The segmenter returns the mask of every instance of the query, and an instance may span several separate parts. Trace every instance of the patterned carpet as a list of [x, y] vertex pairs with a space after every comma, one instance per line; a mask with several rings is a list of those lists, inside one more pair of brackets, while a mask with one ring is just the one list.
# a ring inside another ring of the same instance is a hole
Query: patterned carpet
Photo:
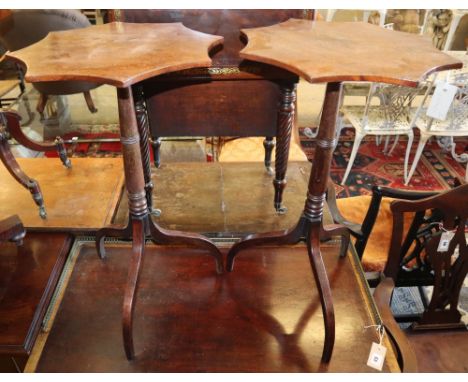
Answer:
[[[366, 137], [361, 145], [356, 159], [345, 186], [340, 185], [343, 176], [347, 165], [353, 144], [354, 136], [354, 129], [345, 128], [342, 132], [338, 146], [333, 155], [331, 175], [337, 186], [337, 194], [339, 198], [351, 196], [370, 194], [372, 185], [383, 185], [395, 188], [418, 190], [444, 190], [452, 187], [456, 176], [464, 177], [465, 169], [463, 165], [456, 162], [449, 153], [444, 153], [435, 141], [427, 144], [417, 168], [408, 187], [403, 184], [403, 167], [406, 142], [402, 137], [391, 156], [387, 156], [382, 153], [383, 144], [377, 147], [374, 137]], [[120, 142], [108, 142], [104, 143], [74, 143], [66, 145], [70, 157], [117, 157], [121, 155]], [[103, 127], [102, 132], [98, 133], [100, 129], [94, 129], [93, 133], [85, 133], [81, 131], [67, 134], [63, 139], [70, 139], [75, 136], [91, 139], [96, 138], [118, 138], [117, 131], [113, 133], [117, 126], [110, 129]], [[315, 144], [314, 140], [307, 137], [300, 128], [300, 138], [302, 147], [309, 159], [313, 158]], [[460, 139], [457, 145], [457, 151], [464, 149], [468, 144], [468, 139]], [[412, 149], [411, 162], [417, 146], [418, 138], [415, 138]], [[47, 156], [56, 156], [53, 151]]]
[[[391, 156], [387, 156], [382, 153], [383, 145], [377, 146], [374, 137], [366, 137], [361, 144], [355, 161], [345, 186], [340, 185], [352, 150], [354, 138], [354, 129], [344, 128], [337, 147], [333, 155], [331, 170], [331, 177], [337, 185], [337, 197], [344, 197], [371, 194], [372, 185], [384, 185], [394, 188], [416, 190], [444, 190], [452, 187], [456, 176], [465, 176], [465, 168], [453, 159], [450, 153], [444, 153], [435, 141], [427, 144], [420, 161], [409, 185], [405, 186], [403, 180], [403, 166], [407, 140], [401, 138]], [[315, 145], [313, 139], [308, 138], [300, 131], [301, 143], [308, 157], [312, 159]], [[458, 140], [457, 151], [465, 148], [468, 143], [467, 139]], [[418, 138], [414, 139], [410, 161], [411, 165], [417, 145]]]

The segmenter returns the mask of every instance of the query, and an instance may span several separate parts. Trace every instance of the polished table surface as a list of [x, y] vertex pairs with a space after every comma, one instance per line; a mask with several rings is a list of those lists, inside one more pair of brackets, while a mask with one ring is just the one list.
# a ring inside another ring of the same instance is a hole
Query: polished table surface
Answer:
[[[377, 372], [366, 365], [371, 343], [379, 340], [375, 328], [364, 329], [365, 326], [379, 323], [379, 317], [371, 298], [355, 254], [350, 250], [345, 258], [339, 258], [339, 241], [324, 243], [322, 248], [335, 300], [337, 318], [337, 332], [336, 349], [329, 365], [321, 362], [321, 344], [323, 336], [322, 317], [318, 292], [308, 265], [307, 250], [304, 245], [288, 247], [268, 247], [245, 251], [234, 272], [217, 275], [212, 266], [212, 259], [202, 251], [180, 246], [148, 246], [141, 277], [135, 329], [136, 359], [131, 362], [126, 361], [122, 348], [120, 308], [130, 253], [128, 244], [113, 244], [108, 247], [109, 256], [104, 263], [96, 257], [92, 242], [83, 242], [70, 257], [76, 262], [68, 284], [59, 294], [63, 299], [60, 305], [54, 305], [55, 319], [47, 323], [48, 336], [41, 355], [34, 352], [26, 370], [40, 372], [334, 372]], [[394, 352], [385, 339], [388, 351], [383, 371], [399, 372]]]
[[206, 67], [212, 63], [206, 51], [223, 42], [223, 37], [210, 35], [188, 29], [181, 23], [151, 24], [137, 24], [114, 22], [76, 30], [53, 32], [37, 43], [15, 52], [7, 52], [6, 56], [24, 63], [27, 68], [25, 79], [29, 82], [80, 80], [111, 85], [122, 88], [152, 77], [174, 71], [196, 67]]
[[409, 86], [415, 86], [429, 74], [436, 71], [461, 68], [461, 62], [434, 48], [429, 38], [408, 33], [388, 30], [365, 22], [327, 22], [291, 19], [283, 23], [261, 28], [242, 29], [242, 33], [248, 38], [248, 44], [239, 54], [243, 58], [277, 66], [297, 74], [309, 82], [314, 83], [352, 81], [366, 81], [381, 82]]

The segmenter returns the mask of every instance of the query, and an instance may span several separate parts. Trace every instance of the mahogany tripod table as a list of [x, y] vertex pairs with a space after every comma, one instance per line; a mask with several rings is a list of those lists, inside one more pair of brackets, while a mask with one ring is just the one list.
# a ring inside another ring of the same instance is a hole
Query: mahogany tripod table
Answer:
[[134, 350], [132, 329], [134, 308], [140, 269], [145, 247], [145, 239], [148, 235], [154, 242], [162, 244], [181, 243], [206, 249], [215, 259], [217, 272], [222, 274], [223, 268], [222, 256], [218, 248], [204, 236], [198, 234], [167, 230], [160, 227], [150, 219], [148, 205], [151, 198], [152, 185], [149, 164], [148, 132], [139, 130], [146, 125], [137, 123], [137, 118], [146, 118], [140, 111], [135, 108], [131, 86], [146, 79], [175, 71], [197, 67], [207, 67], [212, 63], [208, 55], [210, 49], [224, 41], [222, 37], [194, 31], [187, 28], [180, 23], [140, 24], [115, 22], [71, 31], [53, 32], [39, 42], [26, 48], [6, 54], [11, 58], [19, 61], [27, 67], [26, 81], [33, 82], [80, 80], [112, 85], [117, 88], [117, 94], [125, 179], [129, 208], [129, 220], [126, 227], [112, 227], [101, 230], [100, 234], [101, 240], [97, 238], [98, 252], [104, 258], [103, 236], [133, 237], [132, 255], [124, 297], [123, 310], [123, 335], [125, 351], [128, 359], [134, 358]]
[[414, 87], [430, 73], [440, 70], [460, 68], [462, 63], [435, 49], [428, 39], [407, 33], [387, 30], [370, 24], [359, 22], [318, 22], [296, 19], [291, 19], [285, 22], [268, 27], [244, 29], [240, 30], [248, 40], [248, 45], [239, 53], [242, 58], [272, 65], [288, 70], [302, 77], [310, 83], [327, 83], [326, 91], [306, 200], [303, 212], [295, 227], [284, 231], [250, 235], [234, 245], [228, 253], [227, 266], [228, 271], [232, 271], [235, 257], [240, 251], [253, 246], [267, 244], [293, 244], [305, 239], [307, 245], [309, 258], [320, 296], [325, 326], [325, 342], [322, 355], [322, 362], [328, 362], [332, 354], [335, 336], [335, 322], [333, 305], [330, 287], [320, 250], [320, 240], [335, 235], [342, 235], [341, 255], [345, 254], [349, 241], [349, 231], [342, 225], [323, 226], [323, 212], [332, 154], [337, 142], [335, 127], [338, 113], [341, 85], [341, 81], [369, 81]]

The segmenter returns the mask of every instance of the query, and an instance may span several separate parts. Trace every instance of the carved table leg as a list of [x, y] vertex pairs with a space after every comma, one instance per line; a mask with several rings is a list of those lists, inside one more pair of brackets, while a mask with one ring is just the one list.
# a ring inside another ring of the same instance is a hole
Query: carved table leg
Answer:
[[133, 313], [140, 265], [142, 259], [144, 247], [144, 240], [143, 219], [147, 218], [148, 212], [143, 167], [140, 149], [140, 139], [138, 131], [132, 94], [130, 88], [119, 88], [117, 91], [121, 138], [123, 155], [125, 179], [129, 208], [129, 218], [131, 222], [133, 239], [132, 252], [132, 260], [129, 268], [123, 308], [123, 330], [125, 351], [128, 359], [132, 359], [134, 354], [132, 332]]
[[287, 182], [286, 177], [287, 166], [288, 162], [291, 133], [295, 118], [296, 83], [281, 84], [281, 98], [278, 112], [277, 127], [275, 162], [275, 179], [272, 181], [275, 189], [274, 202], [274, 208], [280, 215], [288, 211], [286, 207], [282, 206], [282, 195]]
[[67, 155], [65, 145], [61, 137], [57, 136], [53, 143], [51, 142], [39, 142], [31, 139], [25, 135], [20, 125], [20, 116], [14, 112], [2, 112], [2, 118], [6, 118], [6, 127], [8, 132], [17, 142], [25, 147], [35, 151], [44, 152], [52, 151], [56, 150], [62, 163], [67, 168], [72, 168], [71, 162]]
[[150, 153], [150, 135], [148, 119], [146, 105], [143, 93], [143, 90], [141, 86], [133, 87], [135, 95], [135, 109], [139, 133], [140, 135], [140, 147], [143, 164], [145, 181], [145, 188], [148, 208], [151, 214], [156, 216], [160, 216], [161, 210], [153, 208], [152, 192], [154, 187], [152, 180]]
[[132, 360], [134, 357], [133, 330], [133, 316], [137, 293], [139, 276], [144, 252], [145, 240], [145, 234], [144, 223], [142, 220], [134, 219], [132, 226], [132, 234], [133, 238], [132, 247], [132, 256], [128, 273], [127, 282], [124, 294], [123, 311], [122, 319], [123, 329], [124, 347], [127, 359]]
[[36, 180], [30, 178], [24, 173], [12, 153], [8, 141], [8, 134], [4, 127], [6, 126], [0, 124], [0, 159], [3, 163], [11, 175], [24, 187], [28, 189], [31, 193], [34, 201], [39, 208], [39, 215], [43, 220], [48, 216], [45, 209], [43, 196], [39, 185]]
[[132, 329], [134, 307], [138, 290], [138, 280], [144, 253], [145, 238], [148, 233], [152, 240], [161, 244], [182, 243], [207, 249], [214, 258], [217, 272], [222, 274], [223, 270], [222, 253], [208, 238], [198, 234], [167, 230], [163, 229], [153, 222], [150, 216], [148, 208], [144, 166], [143, 165], [142, 154], [133, 98], [130, 88], [117, 88], [120, 125], [125, 178], [129, 209], [129, 220], [126, 227], [107, 227], [99, 230], [96, 236], [97, 251], [102, 259], [105, 255], [103, 242], [106, 236], [132, 238], [132, 258], [128, 273], [124, 297], [123, 312], [123, 336], [125, 352], [130, 361], [134, 356], [134, 351]]
[[265, 150], [265, 154], [264, 163], [267, 171], [270, 175], [274, 173], [271, 167], [271, 161], [273, 148], [275, 147], [274, 137], [266, 137], [263, 142], [263, 145]]
[[342, 242], [340, 252], [341, 258], [345, 255], [349, 242], [349, 231], [343, 226], [334, 224], [329, 226], [323, 226], [323, 209], [326, 195], [328, 179], [333, 150], [335, 146], [335, 126], [337, 117], [339, 101], [340, 83], [328, 83], [323, 111], [317, 138], [317, 147], [309, 180], [308, 191], [303, 213], [295, 227], [289, 230], [254, 235], [250, 235], [234, 245], [228, 253], [227, 262], [227, 271], [232, 271], [235, 256], [241, 251], [253, 246], [265, 244], [293, 244], [305, 239], [312, 269], [319, 293], [323, 311], [325, 330], [325, 340], [322, 355], [322, 362], [328, 362], [331, 358], [334, 344], [335, 330], [334, 311], [330, 287], [320, 250], [320, 239], [327, 239], [334, 235], [342, 235]]

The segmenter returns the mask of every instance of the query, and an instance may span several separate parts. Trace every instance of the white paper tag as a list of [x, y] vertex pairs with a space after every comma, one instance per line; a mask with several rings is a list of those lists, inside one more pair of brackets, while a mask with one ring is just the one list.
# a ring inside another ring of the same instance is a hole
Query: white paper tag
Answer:
[[441, 234], [441, 235], [439, 243], [437, 250], [437, 252], [447, 252], [449, 248], [450, 242], [454, 236], [455, 234], [454, 232], [446, 231]]
[[387, 350], [385, 347], [374, 342], [373, 342], [371, 347], [367, 364], [370, 367], [376, 369], [380, 371], [382, 370]]
[[456, 94], [458, 89], [457, 87], [446, 82], [438, 82], [426, 114], [430, 117], [440, 120], [445, 120], [451, 104]]

